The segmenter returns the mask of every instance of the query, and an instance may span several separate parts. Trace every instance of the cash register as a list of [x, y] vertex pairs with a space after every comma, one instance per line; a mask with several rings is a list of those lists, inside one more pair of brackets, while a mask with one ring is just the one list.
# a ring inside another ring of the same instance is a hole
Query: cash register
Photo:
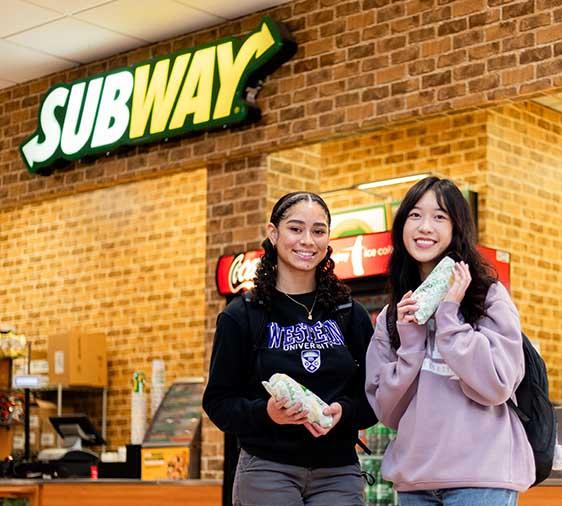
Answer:
[[63, 441], [63, 448], [44, 449], [38, 453], [37, 460], [42, 463], [46, 463], [46, 468], [51, 469], [53, 473], [61, 477], [90, 477], [90, 467], [99, 463], [99, 455], [84, 446], [91, 446], [104, 445], [105, 441], [97, 431], [89, 418], [81, 413], [70, 415], [48, 417], [51, 423]]

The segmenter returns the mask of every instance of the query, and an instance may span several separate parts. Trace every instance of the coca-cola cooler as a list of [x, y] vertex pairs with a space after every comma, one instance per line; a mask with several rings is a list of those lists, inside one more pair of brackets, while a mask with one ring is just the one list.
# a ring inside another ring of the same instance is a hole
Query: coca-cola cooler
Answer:
[[[330, 241], [333, 251], [332, 257], [335, 263], [335, 273], [351, 287], [353, 298], [363, 304], [369, 312], [374, 325], [378, 314], [387, 302], [388, 263], [393, 249], [390, 231], [336, 238]], [[230, 300], [239, 293], [252, 287], [256, 269], [263, 251], [256, 250], [233, 255], [226, 255], [219, 258], [216, 271], [216, 282], [219, 293]], [[231, 505], [231, 490], [238, 453], [236, 438], [230, 435], [225, 435], [225, 454], [223, 496], [223, 506]], [[479, 245], [480, 252], [496, 270], [500, 280], [509, 290], [510, 260], [508, 253]]]

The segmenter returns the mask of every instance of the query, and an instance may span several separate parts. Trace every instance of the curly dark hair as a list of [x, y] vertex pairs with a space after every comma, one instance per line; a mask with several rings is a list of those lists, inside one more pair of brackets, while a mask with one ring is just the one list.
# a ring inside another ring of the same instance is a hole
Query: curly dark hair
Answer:
[[[337, 305], [345, 302], [349, 299], [350, 289], [338, 279], [334, 272], [335, 263], [331, 257], [332, 247], [328, 246], [326, 256], [316, 268], [315, 272], [317, 296], [316, 303], [319, 308], [329, 311], [334, 310]], [[277, 275], [277, 250], [267, 237], [261, 244], [265, 252], [262, 257], [255, 276], [253, 294], [255, 300], [262, 302], [267, 310], [271, 310], [272, 297], [276, 287]], [[274, 206], [271, 213], [270, 222], [277, 227], [286, 216], [288, 210], [298, 202], [306, 201], [318, 203], [326, 213], [329, 226], [331, 222], [331, 216], [327, 205], [321, 197], [311, 192], [292, 192], [281, 197]]]
[[410, 188], [400, 205], [395, 216], [392, 229], [393, 252], [389, 264], [390, 297], [387, 318], [389, 322], [390, 336], [392, 347], [397, 350], [400, 345], [400, 340], [396, 326], [396, 306], [406, 292], [416, 288], [422, 283], [417, 262], [407, 252], [403, 239], [403, 231], [404, 225], [411, 210], [427, 191], [433, 191], [440, 207], [449, 214], [453, 227], [451, 244], [441, 257], [449, 256], [456, 261], [464, 261], [469, 265], [472, 280], [460, 305], [460, 310], [465, 321], [473, 326], [485, 313], [485, 300], [489, 288], [497, 279], [497, 273], [484, 259], [476, 248], [476, 228], [467, 202], [459, 189], [452, 181], [432, 176], [423, 179]]

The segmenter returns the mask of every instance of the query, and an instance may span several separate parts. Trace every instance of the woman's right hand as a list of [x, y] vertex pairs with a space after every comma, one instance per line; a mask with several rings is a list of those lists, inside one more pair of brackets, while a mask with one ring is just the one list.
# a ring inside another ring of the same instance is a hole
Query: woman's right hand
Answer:
[[287, 401], [286, 397], [275, 401], [275, 397], [270, 397], [267, 404], [267, 413], [274, 422], [281, 425], [290, 424], [303, 424], [308, 421], [307, 417], [308, 413], [306, 410], [302, 410], [302, 405], [299, 401], [289, 408], [283, 407]]
[[411, 291], [406, 292], [400, 301], [397, 305], [397, 319], [398, 323], [418, 323], [415, 317], [415, 313], [419, 308], [417, 301], [410, 296], [414, 293], [410, 290]]

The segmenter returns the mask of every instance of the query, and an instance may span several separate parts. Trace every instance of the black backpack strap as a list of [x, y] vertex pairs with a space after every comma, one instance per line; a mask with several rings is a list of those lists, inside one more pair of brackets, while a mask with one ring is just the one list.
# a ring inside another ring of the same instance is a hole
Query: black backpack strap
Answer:
[[525, 423], [529, 422], [530, 418], [515, 404], [511, 398], [506, 401], [506, 403], [517, 415], [522, 422]]
[[250, 334], [252, 343], [252, 350], [253, 356], [251, 362], [253, 364], [258, 350], [260, 347], [263, 341], [265, 333], [267, 320], [267, 313], [261, 301], [255, 301], [251, 289], [242, 295], [246, 311], [248, 330]]
[[[352, 325], [352, 319], [353, 301], [350, 296], [347, 301], [336, 306], [336, 320], [339, 327], [344, 336], [346, 345], [355, 362], [359, 365], [359, 358], [357, 355], [357, 348], [354, 341], [355, 335]], [[359, 438], [357, 438], [356, 443], [368, 455], [372, 455], [372, 452], [366, 444]]]
[[354, 334], [351, 325], [351, 316], [353, 305], [353, 301], [350, 296], [347, 301], [336, 306], [335, 314], [337, 323], [345, 339], [345, 343], [354, 359], [357, 363], [356, 351], [352, 338]]

